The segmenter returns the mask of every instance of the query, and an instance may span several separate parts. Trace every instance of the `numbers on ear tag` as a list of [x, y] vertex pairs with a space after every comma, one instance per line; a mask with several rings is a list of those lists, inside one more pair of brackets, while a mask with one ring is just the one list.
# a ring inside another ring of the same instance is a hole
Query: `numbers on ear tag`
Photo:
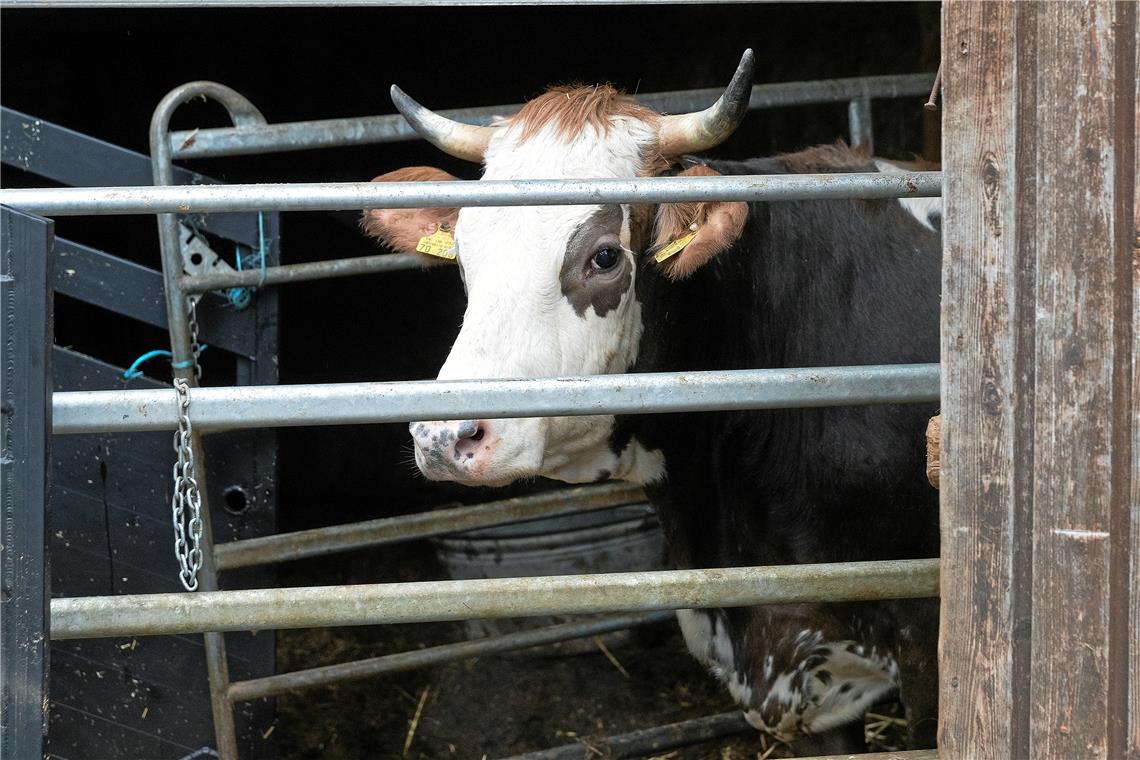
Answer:
[[693, 231], [668, 243], [654, 255], [655, 262], [660, 263], [664, 261], [683, 250], [695, 237], [697, 232]]
[[420, 238], [415, 251], [449, 260], [456, 259], [455, 241], [453, 235], [445, 226], [441, 226], [436, 232]]

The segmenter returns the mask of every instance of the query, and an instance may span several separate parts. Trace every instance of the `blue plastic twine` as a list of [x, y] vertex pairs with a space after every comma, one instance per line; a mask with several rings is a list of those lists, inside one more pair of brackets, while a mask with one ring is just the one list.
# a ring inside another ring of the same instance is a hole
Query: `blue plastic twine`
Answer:
[[[263, 212], [258, 212], [258, 235], [259, 247], [256, 253], [251, 252], [251, 259], [255, 257], [260, 269], [260, 273], [258, 287], [264, 286], [266, 279], [266, 244]], [[123, 374], [124, 379], [130, 380], [143, 376], [143, 372], [140, 368], [143, 363], [160, 356], [172, 359], [172, 352], [164, 350], [151, 350], [138, 357]], [[229, 304], [239, 311], [251, 305], [253, 288], [236, 287], [226, 290], [226, 297]], [[195, 358], [171, 364], [173, 369], [187, 369], [195, 366]], [[243, 271], [243, 258], [240, 246], [235, 246], [236, 267], [238, 271]], [[199, 348], [199, 353], [209, 347], [203, 343]]]
[[[123, 374], [123, 378], [127, 380], [134, 379], [143, 376], [143, 372], [140, 368], [142, 364], [156, 357], [160, 357], [172, 358], [171, 352], [164, 350], [153, 350], [145, 353], [138, 357]], [[194, 358], [171, 364], [173, 369], [187, 369], [193, 367], [195, 363]], [[199, 352], [203, 351], [208, 347], [205, 343], [199, 346]]]
[[[264, 286], [266, 279], [266, 261], [264, 221], [264, 213], [258, 212], [258, 223], [259, 249], [254, 255], [260, 269], [260, 273], [258, 287]], [[257, 288], [234, 287], [226, 291], [227, 300], [231, 306], [237, 310], [244, 310], [252, 303], [252, 291]], [[235, 246], [235, 259], [237, 271], [242, 271], [244, 264], [240, 246]]]

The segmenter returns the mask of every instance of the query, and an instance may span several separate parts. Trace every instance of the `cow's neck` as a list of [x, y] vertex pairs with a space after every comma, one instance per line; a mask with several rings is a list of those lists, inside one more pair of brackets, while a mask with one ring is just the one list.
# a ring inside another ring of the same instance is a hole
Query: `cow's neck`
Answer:
[[[681, 566], [702, 566], [787, 561], [783, 557], [769, 556], [758, 534], [766, 522], [756, 502], [759, 470], [768, 438], [751, 413], [699, 413], [619, 417], [613, 444], [624, 452], [655, 452], [664, 464], [663, 476], [646, 485], [661, 514], [674, 564]], [[741, 250], [731, 250], [684, 281], [674, 282], [663, 276], [652, 261], [644, 261], [637, 279], [637, 293], [643, 309], [643, 331], [634, 372], [655, 372], [718, 370], [781, 366], [776, 344], [766, 344], [769, 305], [758, 302], [756, 260]], [[766, 225], [765, 213], [754, 209], [746, 238], [761, 234]]]

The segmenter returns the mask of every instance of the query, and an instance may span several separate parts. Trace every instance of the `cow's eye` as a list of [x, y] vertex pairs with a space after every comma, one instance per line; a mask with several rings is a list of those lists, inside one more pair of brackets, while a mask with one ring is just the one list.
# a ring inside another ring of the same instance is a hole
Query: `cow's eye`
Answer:
[[617, 248], [610, 246], [605, 246], [596, 251], [591, 260], [592, 267], [597, 270], [603, 271], [613, 268], [620, 260], [620, 253]]

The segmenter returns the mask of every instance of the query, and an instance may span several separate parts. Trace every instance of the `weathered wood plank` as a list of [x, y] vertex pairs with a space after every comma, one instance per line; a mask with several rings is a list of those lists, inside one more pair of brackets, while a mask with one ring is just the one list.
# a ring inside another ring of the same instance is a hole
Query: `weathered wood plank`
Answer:
[[1019, 338], [1015, 283], [1008, 277], [1017, 259], [1016, 215], [1017, 157], [1016, 125], [1017, 63], [1014, 36], [1017, 8], [1014, 4], [947, 2], [943, 18], [944, 241], [942, 337], [943, 378], [941, 428], [942, 624], [940, 636], [940, 749], [945, 757], [1015, 756], [1013, 714], [1014, 600], [1010, 584], [1016, 560], [1014, 463], [1019, 455], [1017, 377], [1012, 355]]
[[1019, 231], [1036, 236], [1038, 255], [1036, 279], [1036, 347], [1033, 560], [1033, 617], [1031, 699], [1031, 755], [1037, 757], [1107, 757], [1108, 716], [1110, 560], [1113, 403], [1115, 263], [1112, 256], [1114, 183], [1112, 5], [1105, 3], [1050, 3], [1039, 8], [1038, 61], [1052, 62], [1036, 70], [1039, 102], [1047, 104], [1024, 129], [1037, 129], [1038, 199], [1035, 228]]
[[979, 4], [950, 0], [944, 10], [945, 252], [944, 258], [942, 460], [943, 553], [940, 746], [943, 757], [1140, 757], [1138, 636], [1140, 629], [1140, 402], [1136, 397], [1140, 277], [1137, 229], [1137, 33], [1134, 3]]
[[[1120, 217], [1131, 209], [1131, 225], [1126, 225], [1123, 219], [1118, 219], [1118, 246], [1125, 257], [1124, 267], [1131, 266], [1131, 298], [1132, 358], [1128, 394], [1131, 398], [1131, 439], [1130, 494], [1128, 508], [1121, 516], [1130, 522], [1128, 530], [1128, 558], [1122, 564], [1127, 579], [1129, 612], [1122, 626], [1128, 649], [1126, 711], [1123, 717], [1125, 736], [1124, 756], [1134, 760], [1140, 760], [1140, 580], [1140, 514], [1140, 327], [1137, 323], [1140, 318], [1140, 184], [1135, 176], [1140, 170], [1140, 22], [1135, 4], [1126, 4], [1118, 23], [1131, 27], [1131, 51], [1122, 43], [1118, 55], [1117, 73], [1122, 83], [1133, 82], [1133, 99], [1131, 104], [1123, 102], [1118, 104], [1118, 127], [1125, 139], [1131, 131], [1132, 198], [1130, 202], [1121, 192], [1118, 205]], [[1118, 177], [1125, 180], [1129, 162], [1120, 162]], [[1127, 70], [1130, 56], [1132, 70]]]

